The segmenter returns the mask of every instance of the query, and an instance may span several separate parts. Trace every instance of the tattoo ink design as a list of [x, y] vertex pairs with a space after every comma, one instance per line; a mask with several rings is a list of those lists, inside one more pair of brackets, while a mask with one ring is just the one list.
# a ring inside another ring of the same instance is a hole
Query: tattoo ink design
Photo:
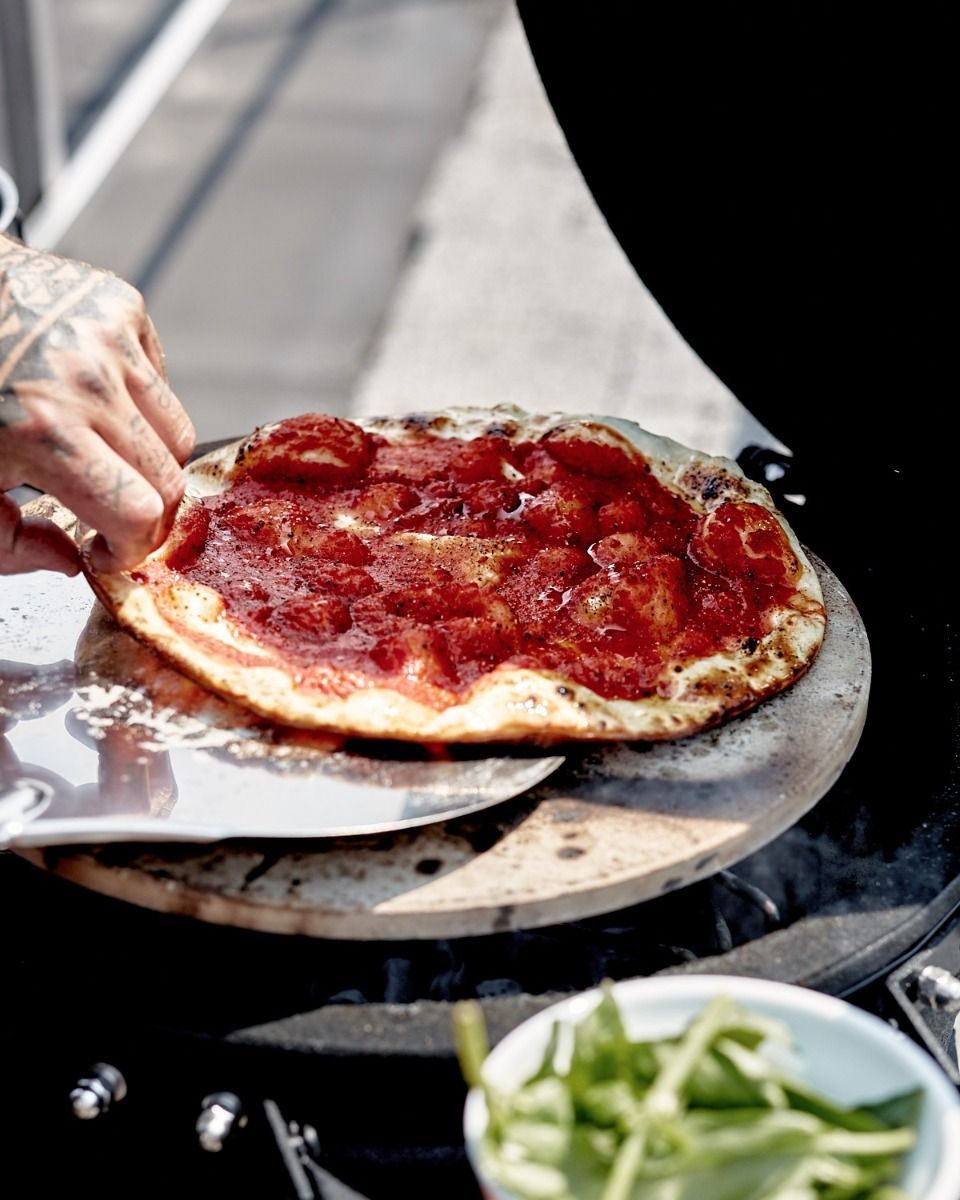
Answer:
[[143, 358], [142, 350], [138, 342], [124, 330], [112, 336], [111, 340], [115, 348], [124, 359], [132, 366], [139, 366]]
[[44, 435], [40, 440], [40, 445], [54, 454], [61, 457], [68, 458], [73, 457], [75, 451], [69, 445], [54, 435]]
[[118, 505], [121, 493], [134, 482], [133, 477], [124, 472], [122, 468], [117, 467], [112, 469], [101, 460], [96, 460], [87, 464], [84, 474], [94, 489], [97, 498], [113, 507]]
[[49, 349], [73, 349], [79, 341], [73, 322], [78, 319], [104, 320], [106, 302], [110, 300], [130, 301], [132, 289], [120, 279], [76, 262], [12, 246], [0, 255], [0, 393], [6, 397], [20, 383], [51, 379], [57, 375], [48, 358]]
[[126, 362], [141, 371], [145, 368], [150, 372], [144, 387], [145, 392], [154, 398], [158, 406], [164, 410], [170, 407], [172, 402], [169, 386], [163, 376], [153, 366], [140, 343], [124, 331], [113, 337], [113, 345]]
[[[146, 464], [155, 471], [161, 472], [168, 463], [168, 456], [164, 450], [152, 444], [147, 451], [138, 443], [136, 449], [137, 465], [142, 466]], [[147, 421], [138, 411], [129, 419], [129, 428], [135, 439], [148, 427]]]
[[155, 398], [157, 404], [161, 409], [165, 410], [171, 406], [171, 394], [168, 387], [158, 373], [154, 372], [146, 388], [147, 392]]
[[101, 403], [107, 406], [112, 404], [115, 393], [114, 381], [104, 367], [100, 366], [97, 370], [86, 369], [77, 374], [77, 383], [85, 389]]

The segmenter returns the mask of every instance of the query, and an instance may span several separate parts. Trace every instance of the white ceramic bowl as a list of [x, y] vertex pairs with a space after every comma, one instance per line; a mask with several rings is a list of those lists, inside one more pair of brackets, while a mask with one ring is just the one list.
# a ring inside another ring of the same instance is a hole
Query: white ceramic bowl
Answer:
[[[840, 1000], [804, 988], [751, 978], [701, 975], [628, 980], [613, 985], [629, 1036], [641, 1040], [675, 1035], [716, 995], [724, 993], [740, 1004], [784, 1021], [794, 1035], [799, 1073], [826, 1096], [842, 1104], [869, 1103], [918, 1086], [924, 1089], [925, 1097], [916, 1146], [907, 1158], [902, 1186], [912, 1200], [960, 1200], [960, 1095], [931, 1057], [908, 1038], [877, 1018]], [[560, 1002], [523, 1023], [497, 1045], [484, 1064], [484, 1075], [493, 1086], [509, 1090], [521, 1086], [539, 1067], [554, 1021], [577, 1022], [599, 1002], [599, 991], [595, 989]], [[483, 1093], [474, 1088], [468, 1096], [464, 1120], [467, 1153], [488, 1200], [517, 1200], [486, 1176], [480, 1164], [480, 1146], [488, 1118]]]

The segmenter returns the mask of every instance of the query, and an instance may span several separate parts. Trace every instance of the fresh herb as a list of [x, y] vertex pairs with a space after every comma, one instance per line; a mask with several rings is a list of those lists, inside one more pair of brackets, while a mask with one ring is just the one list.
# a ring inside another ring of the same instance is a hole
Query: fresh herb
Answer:
[[764, 1051], [772, 1043], [791, 1044], [785, 1025], [718, 996], [677, 1037], [642, 1043], [630, 1041], [610, 989], [605, 984], [600, 1004], [572, 1029], [572, 1045], [563, 1050], [560, 1026], [555, 1024], [540, 1068], [517, 1092], [499, 1092], [483, 1081], [480, 1068], [488, 1046], [480, 1005], [462, 1004], [456, 1010], [456, 1040], [465, 1079], [485, 1092], [489, 1117], [482, 1153], [485, 1172], [521, 1200], [907, 1200], [897, 1185], [904, 1154], [913, 1147], [922, 1094], [914, 1090], [865, 1107], [844, 1108], [779, 1067]]

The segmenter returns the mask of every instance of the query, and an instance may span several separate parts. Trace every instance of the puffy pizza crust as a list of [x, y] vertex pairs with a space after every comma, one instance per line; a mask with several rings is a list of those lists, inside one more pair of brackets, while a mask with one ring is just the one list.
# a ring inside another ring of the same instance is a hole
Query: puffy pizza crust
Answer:
[[[495, 432], [516, 441], [530, 441], [570, 427], [621, 447], [624, 438], [647, 459], [657, 480], [704, 514], [729, 501], [756, 503], [776, 516], [800, 564], [795, 605], [775, 611], [770, 632], [756, 643], [691, 663], [672, 673], [667, 694], [636, 700], [607, 699], [555, 672], [526, 670], [502, 664], [480, 679], [451, 706], [439, 710], [361, 676], [338, 679], [356, 686], [343, 697], [313, 689], [274, 648], [259, 643], [231, 620], [218, 593], [173, 573], [149, 586], [124, 573], [99, 574], [84, 552], [84, 570], [94, 589], [121, 625], [155, 648], [204, 685], [284, 724], [361, 736], [444, 742], [522, 741], [547, 742], [570, 739], [664, 740], [686, 736], [752, 707], [789, 685], [809, 667], [821, 645], [825, 624], [822, 594], [815, 572], [766, 489], [745, 477], [733, 461], [697, 452], [622, 419], [560, 414], [530, 415], [512, 406], [467, 408], [355, 422], [396, 444], [429, 437], [471, 439]], [[211, 452], [187, 467], [188, 488], [173, 533], [145, 562], [164, 563], [182, 537], [179, 519], [204, 496], [228, 490], [234, 468], [250, 454], [256, 434]], [[344, 526], [372, 533], [376, 525], [360, 527], [353, 516], [345, 517]]]

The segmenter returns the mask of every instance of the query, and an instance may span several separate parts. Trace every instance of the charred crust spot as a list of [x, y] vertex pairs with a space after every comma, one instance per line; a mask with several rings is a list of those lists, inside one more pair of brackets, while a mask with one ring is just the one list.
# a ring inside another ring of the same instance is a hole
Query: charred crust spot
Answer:
[[410, 414], [401, 421], [404, 429], [414, 432], [424, 432], [437, 431], [447, 428], [450, 423], [450, 418], [442, 414], [436, 414], [427, 412]]
[[708, 504], [721, 496], [725, 489], [726, 479], [724, 475], [716, 470], [712, 470], [701, 464], [692, 464], [684, 474], [682, 482], [690, 495], [697, 495], [704, 504]]
[[543, 442], [553, 435], [570, 430], [579, 430], [590, 427], [587, 423], [578, 421], [563, 421], [557, 424], [552, 425], [539, 435], [538, 441]]
[[759, 640], [753, 637], [749, 637], [741, 643], [741, 649], [747, 654], [753, 654], [756, 650], [759, 644]]
[[685, 469], [679, 481], [684, 490], [689, 497], [696, 497], [708, 508], [713, 507], [715, 501], [741, 498], [749, 495], [749, 491], [738, 477], [728, 471], [703, 463], [693, 462]]
[[513, 422], [503, 422], [490, 425], [484, 430], [487, 436], [502, 438], [513, 438], [517, 432], [517, 425]]
[[711, 476], [706, 479], [701, 490], [701, 499], [705, 502], [715, 499], [721, 492], [723, 484], [722, 480], [717, 476]]

